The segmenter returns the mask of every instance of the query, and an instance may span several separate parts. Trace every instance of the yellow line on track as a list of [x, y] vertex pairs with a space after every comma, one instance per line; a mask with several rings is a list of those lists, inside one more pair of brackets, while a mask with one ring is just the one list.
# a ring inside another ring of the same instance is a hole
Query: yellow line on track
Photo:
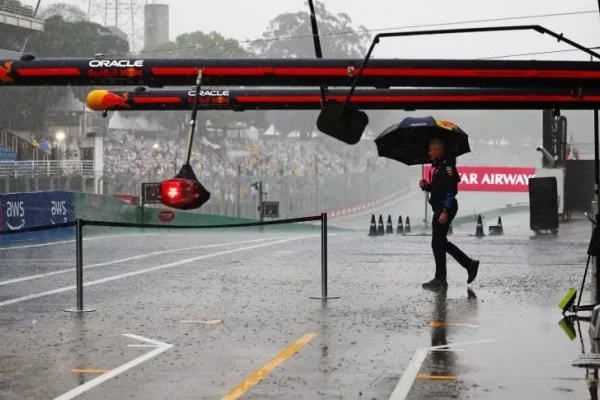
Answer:
[[74, 373], [84, 373], [97, 374], [101, 374], [109, 372], [111, 370], [103, 369], [72, 369], [71, 372]]
[[424, 380], [456, 380], [458, 377], [454, 375], [450, 376], [438, 375], [417, 375], [417, 379]]
[[223, 397], [222, 400], [237, 400], [245, 393], [263, 379], [278, 366], [293, 355], [315, 337], [316, 333], [307, 333], [287, 347], [264, 366], [253, 373]]

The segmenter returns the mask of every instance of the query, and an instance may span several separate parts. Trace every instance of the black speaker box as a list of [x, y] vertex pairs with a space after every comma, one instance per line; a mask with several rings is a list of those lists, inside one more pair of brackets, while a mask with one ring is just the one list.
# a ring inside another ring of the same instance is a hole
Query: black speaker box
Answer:
[[529, 178], [529, 185], [530, 219], [530, 227], [532, 231], [549, 230], [557, 230], [559, 226], [558, 203], [558, 198], [557, 181], [555, 177], [541, 177], [539, 178]]

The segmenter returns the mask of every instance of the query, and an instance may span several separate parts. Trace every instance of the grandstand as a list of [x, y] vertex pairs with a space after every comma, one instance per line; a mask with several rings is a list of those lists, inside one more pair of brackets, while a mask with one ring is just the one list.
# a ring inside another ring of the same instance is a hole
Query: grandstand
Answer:
[[[40, 1], [36, 0], [34, 5], [16, 0], [0, 0], [0, 58], [8, 59], [20, 57], [27, 39], [32, 32], [44, 32], [44, 22], [34, 17]], [[17, 134], [5, 129], [8, 127], [0, 127], [0, 192], [5, 192], [9, 190], [11, 180], [15, 189], [21, 186], [30, 186], [15, 184], [15, 178], [20, 175], [23, 168], [23, 162], [32, 168], [32, 163], [50, 160], [50, 153], [45, 152], [33, 146], [29, 140], [23, 138]]]
[[0, 57], [5, 58], [19, 56], [22, 50], [28, 36], [33, 32], [42, 32], [44, 29], [44, 22], [34, 17], [38, 6], [41, 0], [37, 0], [35, 7], [17, 0], [0, 0]]

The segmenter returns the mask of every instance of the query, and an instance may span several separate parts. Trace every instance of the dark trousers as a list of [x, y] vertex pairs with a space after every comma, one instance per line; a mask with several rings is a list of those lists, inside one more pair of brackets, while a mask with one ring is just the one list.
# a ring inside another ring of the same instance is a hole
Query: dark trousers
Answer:
[[447, 262], [446, 257], [446, 253], [450, 254], [460, 265], [466, 269], [470, 266], [471, 259], [455, 245], [447, 240], [447, 236], [450, 224], [456, 215], [457, 211], [456, 209], [448, 213], [448, 220], [444, 225], [439, 222], [441, 211], [434, 211], [432, 222], [432, 243], [431, 243], [436, 265], [436, 271], [435, 278], [439, 279], [446, 280], [447, 276], [447, 271], [446, 266]]

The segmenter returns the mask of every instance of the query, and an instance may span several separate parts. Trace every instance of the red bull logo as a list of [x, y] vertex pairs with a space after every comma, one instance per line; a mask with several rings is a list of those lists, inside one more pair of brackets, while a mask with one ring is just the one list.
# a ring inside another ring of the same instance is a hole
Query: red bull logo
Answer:
[[225, 104], [229, 102], [228, 98], [220, 96], [214, 98], [213, 102], [217, 104]]
[[119, 109], [130, 109], [131, 107], [129, 103], [129, 93], [125, 92], [121, 95], [116, 94], [105, 90], [96, 90], [89, 93], [87, 99], [87, 104], [90, 109], [97, 111], [101, 111]]
[[6, 61], [3, 66], [0, 66], [0, 82], [5, 83], [14, 83], [14, 79], [10, 76], [10, 74], [12, 70], [12, 66], [13, 62], [11, 61]]
[[436, 118], [436, 123], [439, 127], [450, 130], [453, 130], [457, 128], [457, 125], [454, 123], [449, 121], [441, 120], [437, 120]]
[[128, 68], [122, 71], [122, 76], [127, 77], [133, 78], [134, 77], [142, 77], [143, 75], [143, 71], [140, 69], [132, 68]]
[[94, 78], [126, 78], [124, 79], [139, 77], [143, 77], [143, 70], [139, 68], [130, 67], [122, 69], [116, 68], [92, 69], [88, 69], [87, 73], [89, 77]]

